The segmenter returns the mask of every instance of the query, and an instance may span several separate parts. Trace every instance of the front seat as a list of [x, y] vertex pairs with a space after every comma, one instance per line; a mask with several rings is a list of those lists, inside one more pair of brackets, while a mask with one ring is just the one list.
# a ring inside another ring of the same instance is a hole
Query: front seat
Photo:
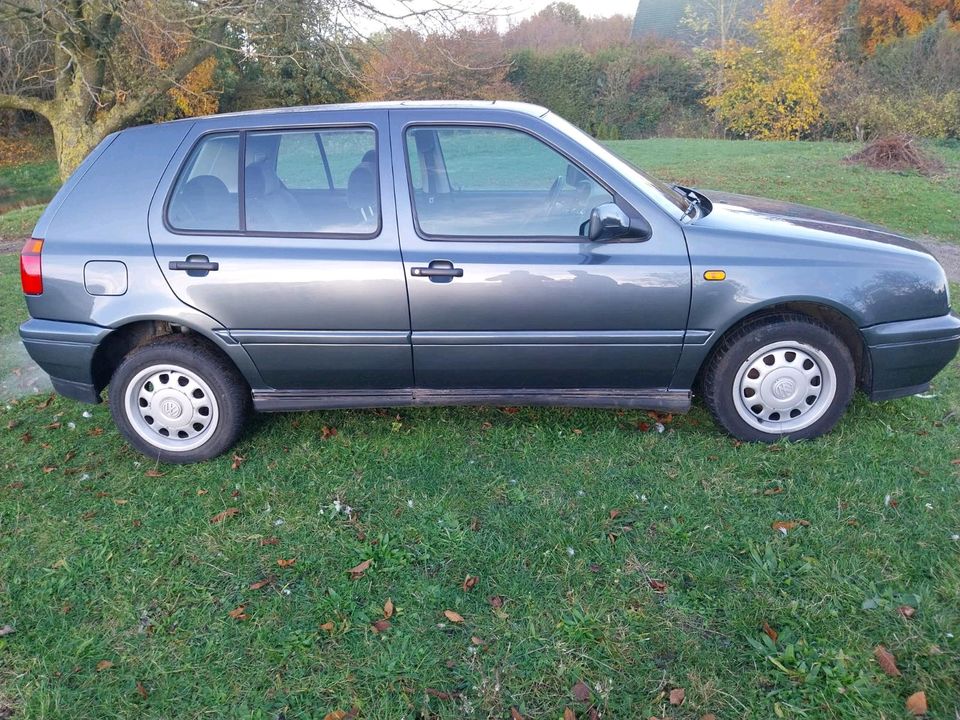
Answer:
[[258, 161], [245, 168], [245, 202], [247, 230], [280, 232], [284, 231], [301, 232], [310, 232], [312, 228], [298, 201], [277, 176], [275, 172], [267, 166], [266, 161]]
[[377, 157], [374, 150], [369, 150], [364, 155], [360, 163], [351, 173], [348, 180], [346, 198], [348, 207], [359, 212], [360, 216], [360, 223], [365, 225], [378, 218], [378, 198], [376, 172], [377, 168]]
[[176, 227], [198, 230], [228, 230], [238, 228], [238, 204], [237, 197], [231, 194], [222, 180], [214, 175], [199, 175], [189, 180], [178, 194], [178, 203], [174, 205], [178, 210], [171, 219]]

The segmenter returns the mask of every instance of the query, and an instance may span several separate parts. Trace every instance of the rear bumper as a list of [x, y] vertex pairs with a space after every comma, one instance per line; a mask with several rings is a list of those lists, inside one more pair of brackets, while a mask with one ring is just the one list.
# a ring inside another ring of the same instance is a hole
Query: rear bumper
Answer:
[[54, 389], [64, 396], [87, 403], [99, 403], [100, 398], [94, 383], [93, 372], [93, 357], [99, 342], [109, 333], [111, 329], [87, 324], [31, 319], [20, 326], [20, 336], [29, 355], [51, 378]]
[[887, 400], [924, 391], [929, 387], [929, 383], [956, 355], [960, 346], [960, 318], [953, 312], [939, 317], [880, 324], [862, 330], [869, 352], [872, 378], [868, 392], [870, 399], [876, 401]]

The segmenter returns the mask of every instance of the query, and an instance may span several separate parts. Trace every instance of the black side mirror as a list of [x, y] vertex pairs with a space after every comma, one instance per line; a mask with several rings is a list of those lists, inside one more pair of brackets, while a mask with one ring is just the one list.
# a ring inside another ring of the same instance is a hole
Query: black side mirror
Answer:
[[624, 240], [641, 241], [649, 239], [652, 235], [652, 229], [645, 219], [638, 217], [631, 219], [616, 203], [605, 203], [594, 208], [587, 223], [586, 234], [591, 241], [607, 241]]

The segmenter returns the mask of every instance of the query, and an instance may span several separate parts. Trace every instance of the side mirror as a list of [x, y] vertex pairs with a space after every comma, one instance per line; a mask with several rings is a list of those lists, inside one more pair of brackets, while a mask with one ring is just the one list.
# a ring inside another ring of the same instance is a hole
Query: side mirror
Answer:
[[652, 235], [652, 229], [644, 219], [639, 217], [632, 219], [618, 206], [614, 203], [605, 203], [594, 208], [587, 223], [586, 234], [591, 241], [601, 241], [624, 240], [641, 241], [649, 239]]

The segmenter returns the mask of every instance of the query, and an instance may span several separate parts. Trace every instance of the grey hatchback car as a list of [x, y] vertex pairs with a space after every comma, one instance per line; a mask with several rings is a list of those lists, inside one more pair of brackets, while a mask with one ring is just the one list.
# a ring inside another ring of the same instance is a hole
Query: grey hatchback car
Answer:
[[813, 438], [834, 427], [858, 387], [876, 401], [917, 393], [954, 357], [960, 344], [960, 318], [951, 313], [944, 270], [920, 246], [883, 228], [813, 208], [664, 184], [619, 158], [575, 127], [541, 107], [509, 102], [398, 103], [280, 109], [189, 119], [124, 130], [108, 137], [93, 151], [50, 203], [21, 255], [22, 284], [31, 318], [19, 330], [26, 348], [63, 396], [96, 403], [107, 386], [114, 422], [133, 446], [152, 458], [180, 464], [215, 457], [235, 444], [249, 411], [457, 404], [536, 404], [686, 411], [696, 389], [720, 425], [737, 438], [760, 441]]

